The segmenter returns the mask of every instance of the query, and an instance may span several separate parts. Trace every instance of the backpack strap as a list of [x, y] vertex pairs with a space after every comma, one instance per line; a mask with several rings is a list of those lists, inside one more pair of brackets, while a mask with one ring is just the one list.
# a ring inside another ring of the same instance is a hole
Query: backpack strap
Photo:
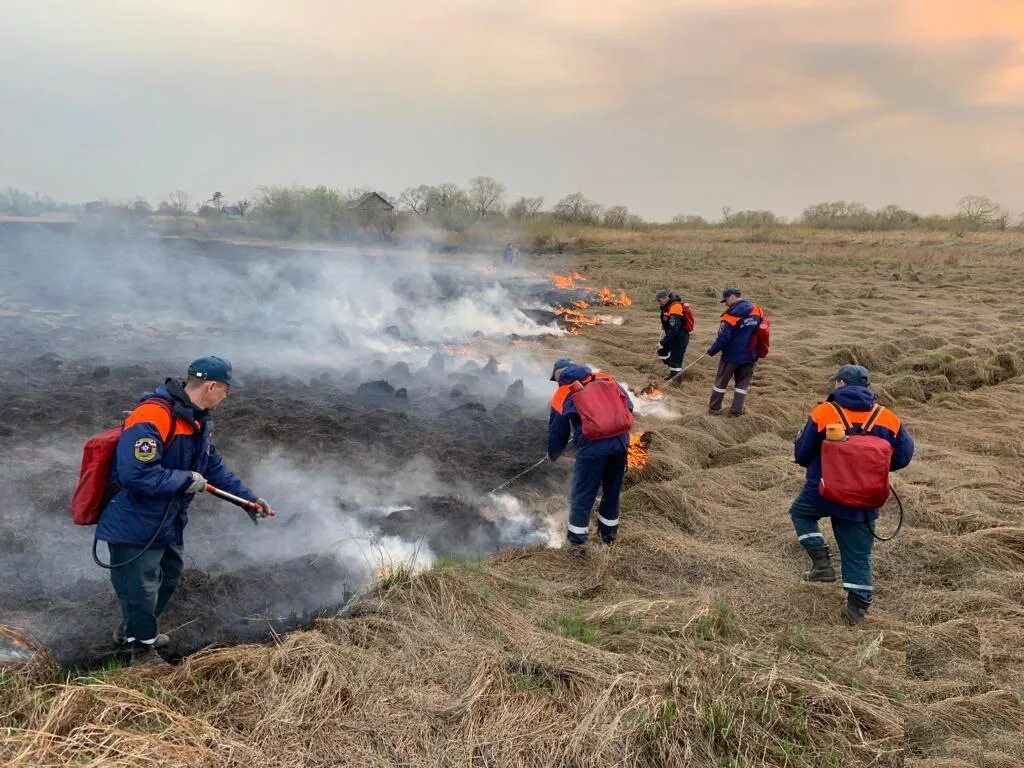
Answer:
[[868, 419], [863, 426], [863, 431], [868, 434], [874, 426], [877, 420], [881, 414], [883, 409], [881, 405], [876, 404]]
[[165, 452], [175, 438], [175, 422], [176, 418], [173, 404], [169, 404], [164, 398], [149, 398], [141, 402], [140, 405], [156, 405], [160, 407], [168, 413], [170, 420], [167, 436], [161, 436]]
[[852, 428], [850, 423], [841, 407], [837, 405], [834, 401], [828, 401], [840, 418], [844, 426], [846, 432], [849, 434]]

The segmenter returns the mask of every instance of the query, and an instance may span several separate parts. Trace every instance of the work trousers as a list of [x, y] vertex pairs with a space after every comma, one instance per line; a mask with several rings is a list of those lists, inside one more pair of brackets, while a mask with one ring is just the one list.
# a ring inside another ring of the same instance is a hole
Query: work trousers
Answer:
[[733, 397], [730, 409], [731, 414], [742, 415], [744, 411], [745, 400], [751, 383], [755, 367], [755, 363], [741, 364], [727, 363], [724, 358], [720, 360], [709, 403], [709, 410], [714, 413], [721, 411], [728, 385], [731, 380], [735, 380]]
[[668, 372], [673, 374], [678, 373], [682, 370], [685, 353], [688, 346], [690, 334], [682, 330], [675, 338], [668, 347], [663, 347], [663, 350], [668, 353], [667, 357], [661, 358], [668, 368]]
[[141, 556], [130, 564], [110, 570], [111, 581], [120, 604], [124, 626], [125, 642], [137, 641], [149, 644], [154, 642], [158, 634], [158, 620], [179, 582], [183, 568], [183, 548], [175, 545], [145, 549], [132, 545], [108, 543], [111, 561], [114, 565], [129, 561], [141, 552]]
[[610, 543], [616, 539], [619, 522], [621, 489], [626, 467], [627, 454], [624, 450], [604, 457], [576, 459], [571, 493], [568, 529], [568, 542], [575, 545], [587, 543], [590, 516], [598, 491], [602, 490], [602, 498], [598, 511], [598, 531], [603, 541]]
[[[857, 522], [833, 516], [831, 522], [841, 560], [842, 586], [865, 602], [870, 603], [873, 597], [872, 554], [874, 539], [867, 521]], [[821, 549], [826, 547], [826, 541], [819, 527], [819, 519], [828, 516], [817, 509], [803, 490], [790, 507], [790, 513], [800, 544], [806, 549]]]

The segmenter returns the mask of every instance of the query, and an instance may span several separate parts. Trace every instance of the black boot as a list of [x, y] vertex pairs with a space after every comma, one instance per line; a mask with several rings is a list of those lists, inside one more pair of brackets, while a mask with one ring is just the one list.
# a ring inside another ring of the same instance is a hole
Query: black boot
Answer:
[[[124, 624], [120, 622], [112, 633], [112, 637], [115, 644], [120, 646], [125, 645]], [[170, 645], [170, 640], [168, 634], [160, 633], [157, 636], [153, 645], [157, 648], [162, 648]]]
[[851, 592], [847, 592], [847, 601], [842, 610], [841, 615], [846, 624], [853, 626], [862, 622], [866, 617], [870, 603], [857, 596]]
[[161, 657], [156, 651], [153, 645], [137, 642], [132, 642], [130, 648], [130, 667], [146, 666], [157, 667], [170, 667], [170, 664]]
[[810, 549], [805, 550], [813, 562], [810, 570], [804, 573], [804, 579], [808, 581], [817, 582], [835, 582], [836, 576], [831, 560], [829, 548], [827, 546], [822, 548]]

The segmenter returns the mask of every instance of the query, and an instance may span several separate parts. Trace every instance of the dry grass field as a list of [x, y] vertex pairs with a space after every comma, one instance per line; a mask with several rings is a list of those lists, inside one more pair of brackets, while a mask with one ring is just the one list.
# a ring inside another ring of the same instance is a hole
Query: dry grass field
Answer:
[[[1009, 768], [1024, 765], [1024, 331], [1016, 296], [1024, 280], [1023, 235], [852, 234], [781, 230], [763, 233], [721, 231], [566, 234], [561, 253], [527, 257], [535, 270], [582, 273], [592, 284], [627, 289], [636, 304], [607, 310], [625, 323], [594, 326], [540, 350], [545, 362], [567, 352], [637, 387], [662, 378], [654, 290], [667, 286], [694, 303], [698, 323], [686, 361], [694, 360], [715, 334], [721, 288], [737, 284], [773, 318], [772, 353], [759, 365], [743, 419], [712, 418], [705, 414], [714, 361], [700, 361], [662, 403], [677, 418], [641, 417], [639, 426], [656, 432], [648, 465], [627, 480], [619, 545], [579, 561], [553, 549], [510, 550], [484, 562], [441, 561], [415, 577], [393, 572], [346, 612], [269, 644], [203, 650], [169, 672], [115, 669], [71, 676], [40, 666], [4, 675], [0, 689], [0, 759], [5, 765], [200, 766], [714, 766], [719, 768], [888, 766]], [[868, 365], [882, 401], [896, 409], [918, 441], [916, 461], [894, 481], [908, 511], [901, 536], [875, 549], [876, 601], [865, 624], [852, 629], [839, 623], [840, 586], [801, 583], [806, 564], [786, 514], [803, 474], [791, 461], [791, 441], [839, 363]], [[535, 503], [564, 506], [564, 498], [536, 499]]]

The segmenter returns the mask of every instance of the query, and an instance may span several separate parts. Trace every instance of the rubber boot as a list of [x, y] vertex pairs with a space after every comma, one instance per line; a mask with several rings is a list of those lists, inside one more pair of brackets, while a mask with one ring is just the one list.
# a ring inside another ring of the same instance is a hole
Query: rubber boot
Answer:
[[829, 548], [827, 546], [822, 548], [810, 549], [805, 550], [812, 561], [812, 566], [810, 570], [804, 573], [804, 579], [813, 582], [835, 582], [836, 576], [831, 560]]
[[866, 617], [870, 603], [852, 593], [847, 592], [847, 601], [842, 610], [841, 615], [845, 623], [851, 626], [861, 623]]
[[164, 668], [170, 667], [170, 664], [159, 655], [153, 645], [136, 642], [131, 643], [131, 654], [129, 666], [134, 667], [146, 666]]
[[[125, 644], [124, 629], [124, 625], [119, 623], [113, 632], [112, 636], [115, 644], [120, 646]], [[157, 648], [162, 648], [168, 646], [170, 642], [169, 635], [161, 633], [157, 635], [157, 636], [153, 645]]]

